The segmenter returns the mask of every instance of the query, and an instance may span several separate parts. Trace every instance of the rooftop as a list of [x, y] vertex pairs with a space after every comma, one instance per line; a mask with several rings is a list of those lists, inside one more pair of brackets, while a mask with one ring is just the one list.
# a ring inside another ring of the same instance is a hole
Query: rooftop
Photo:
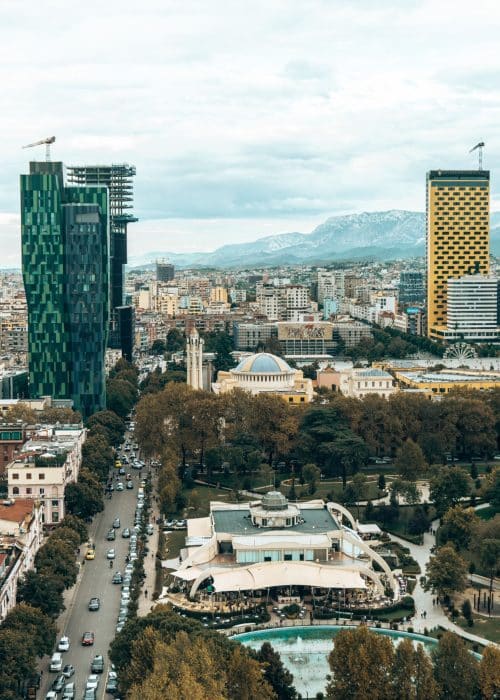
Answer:
[[398, 372], [399, 376], [418, 383], [447, 383], [454, 382], [458, 383], [471, 382], [483, 382], [500, 383], [500, 374], [491, 372], [482, 373], [440, 372], [434, 372], [423, 373], [415, 372]]
[[[241, 509], [229, 510], [212, 510], [216, 532], [223, 532], [235, 535], [247, 535], [263, 533], [263, 529], [253, 525], [250, 515], [250, 511]], [[336, 520], [326, 508], [317, 507], [300, 510], [300, 514], [303, 521], [295, 525], [281, 529], [283, 532], [290, 533], [292, 532], [310, 534], [322, 534], [320, 533], [341, 529]], [[301, 504], [297, 504], [299, 508]]]
[[33, 499], [17, 499], [10, 505], [3, 505], [8, 501], [0, 501], [0, 520], [4, 520], [20, 524], [24, 522], [27, 516], [32, 513], [34, 505]]
[[258, 353], [245, 358], [244, 358], [233, 371], [236, 373], [250, 373], [281, 374], [285, 372], [292, 372], [292, 371], [288, 364], [282, 359], [269, 353]]

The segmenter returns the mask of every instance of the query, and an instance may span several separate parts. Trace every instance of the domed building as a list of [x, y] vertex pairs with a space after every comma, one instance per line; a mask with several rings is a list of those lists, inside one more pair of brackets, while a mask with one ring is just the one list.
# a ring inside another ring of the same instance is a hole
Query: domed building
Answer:
[[280, 395], [289, 403], [308, 403], [312, 400], [313, 394], [312, 380], [304, 378], [302, 371], [291, 368], [282, 358], [269, 353], [262, 352], [243, 358], [235, 368], [228, 371], [218, 371], [217, 380], [212, 386], [214, 393], [226, 393], [237, 388], [256, 394], [267, 392]]

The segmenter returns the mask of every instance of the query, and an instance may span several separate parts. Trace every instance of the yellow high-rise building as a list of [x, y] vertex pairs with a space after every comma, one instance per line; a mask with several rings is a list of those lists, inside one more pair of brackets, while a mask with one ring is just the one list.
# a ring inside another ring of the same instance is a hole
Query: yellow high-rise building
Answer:
[[449, 279], [476, 273], [485, 274], [489, 273], [489, 171], [450, 171], [432, 170], [427, 173], [426, 200], [427, 228], [427, 328], [428, 336], [436, 338], [443, 336], [434, 329], [444, 329], [447, 325], [447, 284]]

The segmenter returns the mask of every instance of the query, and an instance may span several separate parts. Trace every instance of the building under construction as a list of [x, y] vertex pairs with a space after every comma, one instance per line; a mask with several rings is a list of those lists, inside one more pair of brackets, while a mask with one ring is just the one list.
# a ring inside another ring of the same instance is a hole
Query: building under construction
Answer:
[[133, 178], [136, 173], [136, 167], [126, 164], [113, 164], [109, 165], [98, 165], [68, 166], [67, 171], [67, 180], [69, 185], [87, 186], [107, 185], [109, 192], [110, 234], [110, 249], [111, 253], [110, 268], [110, 323], [109, 346], [115, 348], [121, 348], [123, 356], [128, 360], [132, 359], [132, 347], [129, 339], [134, 337], [133, 328], [123, 327], [123, 325], [133, 324], [133, 313], [124, 313], [124, 267], [127, 262], [127, 228], [128, 224], [139, 220], [129, 211], [133, 208]]

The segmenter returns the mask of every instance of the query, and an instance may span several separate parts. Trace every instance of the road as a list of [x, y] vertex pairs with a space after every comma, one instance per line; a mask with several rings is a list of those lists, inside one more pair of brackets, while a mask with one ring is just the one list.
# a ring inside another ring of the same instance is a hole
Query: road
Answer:
[[[112, 584], [112, 577], [115, 572], [124, 570], [129, 540], [122, 538], [121, 534], [124, 527], [132, 528], [139, 480], [137, 470], [130, 470], [135, 489], [121, 492], [114, 492], [111, 500], [105, 499], [105, 509], [95, 519], [94, 526], [95, 560], [85, 562], [78, 580], [66, 603], [67, 609], [58, 622], [58, 638], [64, 634], [68, 635], [71, 641], [69, 652], [63, 653], [63, 664], [73, 664], [76, 670], [74, 675], [70, 680], [76, 682], [76, 700], [80, 700], [90, 671], [91, 661], [96, 654], [102, 654], [105, 659], [105, 670], [101, 677], [97, 695], [98, 700], [111, 697], [104, 692], [109, 664], [107, 656], [109, 646], [114, 637], [120, 603], [121, 586]], [[43, 699], [58, 674], [48, 672], [48, 663], [44, 666], [43, 681], [38, 697]], [[106, 535], [115, 517], [120, 517], [121, 527], [117, 529], [115, 541], [106, 541]], [[83, 647], [80, 642], [82, 634], [87, 631], [95, 632], [95, 646]], [[90, 612], [87, 608], [90, 598], [94, 596], [100, 597], [101, 607], [98, 612]], [[115, 547], [116, 557], [112, 570], [106, 557], [107, 549]], [[86, 552], [86, 547], [81, 547], [82, 556]]]

